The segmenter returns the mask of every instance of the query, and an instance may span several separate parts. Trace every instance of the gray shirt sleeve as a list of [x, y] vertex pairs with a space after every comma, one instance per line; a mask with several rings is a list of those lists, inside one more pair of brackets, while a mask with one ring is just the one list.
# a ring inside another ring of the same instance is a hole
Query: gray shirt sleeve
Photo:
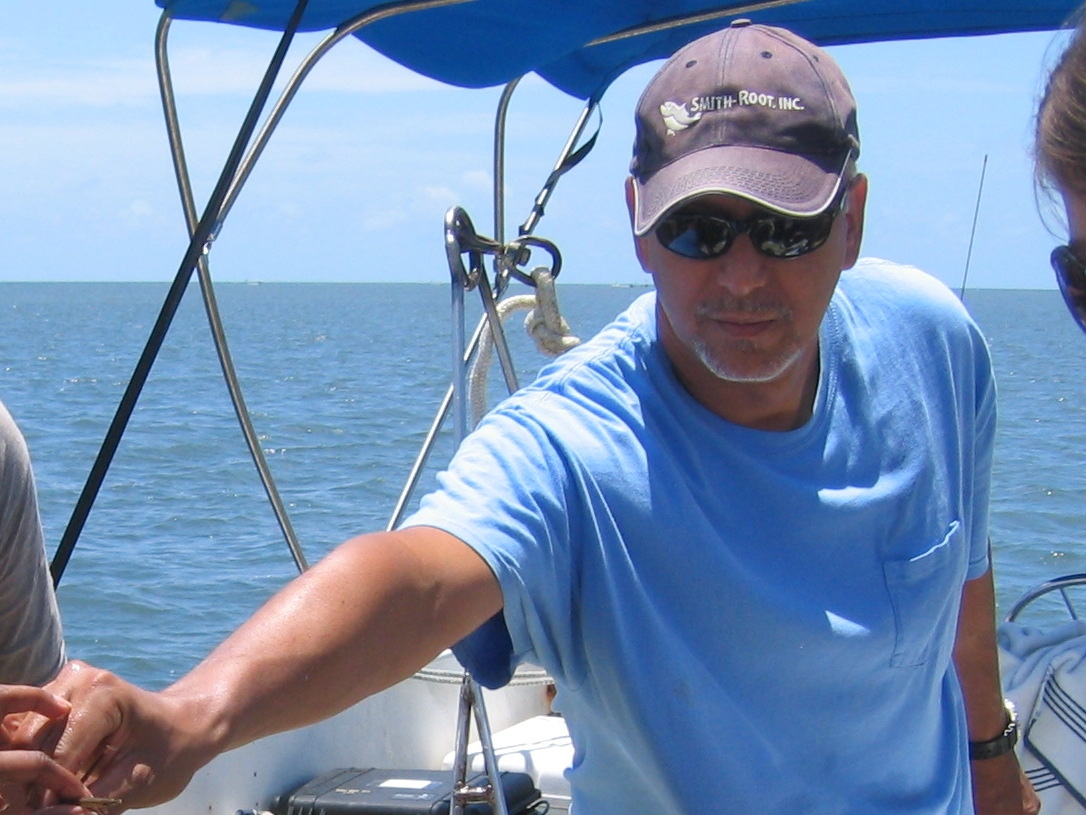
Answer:
[[0, 683], [40, 685], [54, 677], [66, 661], [61, 621], [46, 558], [31, 463], [26, 442], [7, 409], [0, 402]]

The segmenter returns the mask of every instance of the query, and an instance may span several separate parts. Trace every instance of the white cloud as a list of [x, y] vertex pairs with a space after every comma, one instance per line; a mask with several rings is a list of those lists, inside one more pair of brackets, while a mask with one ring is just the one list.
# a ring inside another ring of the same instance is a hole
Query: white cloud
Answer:
[[5, 79], [0, 79], [0, 105], [56, 106], [65, 108], [108, 107], [127, 105], [141, 105], [154, 100], [157, 96], [153, 62], [140, 60], [102, 61], [79, 64], [56, 65], [21, 76], [23, 72], [6, 68], [1, 72]]
[[459, 195], [455, 190], [447, 187], [425, 187], [423, 190], [424, 197], [431, 202], [448, 205], [458, 199]]
[[133, 219], [142, 219], [154, 213], [154, 208], [150, 202], [142, 199], [137, 199], [130, 202], [127, 211], [127, 216]]
[[465, 172], [462, 176], [465, 184], [475, 189], [479, 189], [489, 191], [492, 185], [492, 176], [489, 172], [481, 170], [470, 170]]
[[[0, 58], [0, 105], [31, 105], [78, 109], [157, 104], [158, 92], [154, 61], [150, 59], [87, 59], [76, 62], [66, 60], [16, 65]], [[184, 44], [170, 50], [169, 63], [175, 91], [180, 100], [192, 96], [240, 96], [247, 99], [254, 93], [266, 69], [271, 52], [267, 48]], [[302, 92], [377, 94], [425, 92], [446, 87], [440, 83], [407, 70], [353, 39], [341, 43], [321, 59], [301, 84]], [[299, 65], [305, 50], [294, 49], [281, 71], [276, 88], [282, 88]]]
[[363, 230], [371, 232], [387, 231], [403, 225], [411, 220], [408, 214], [402, 210], [392, 207], [384, 208], [369, 208], [360, 216], [360, 225]]

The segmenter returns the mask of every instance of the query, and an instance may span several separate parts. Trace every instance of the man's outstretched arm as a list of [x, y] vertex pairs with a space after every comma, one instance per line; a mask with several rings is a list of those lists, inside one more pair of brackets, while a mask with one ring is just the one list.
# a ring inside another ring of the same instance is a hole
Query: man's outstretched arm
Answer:
[[84, 775], [96, 794], [124, 798], [124, 807], [149, 806], [180, 794], [195, 772], [217, 754], [264, 736], [316, 722], [404, 679], [501, 609], [500, 587], [486, 563], [460, 539], [433, 528], [421, 527], [368, 535], [347, 541], [306, 573], [292, 581], [186, 676], [160, 693], [144, 691], [98, 669], [75, 662], [49, 688], [72, 702], [73, 710], [54, 754], [62, 764]]

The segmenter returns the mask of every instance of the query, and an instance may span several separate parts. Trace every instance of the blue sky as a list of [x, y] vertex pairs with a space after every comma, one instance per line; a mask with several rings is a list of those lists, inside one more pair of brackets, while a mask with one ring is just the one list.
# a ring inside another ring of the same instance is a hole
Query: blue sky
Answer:
[[[407, 73], [351, 39], [313, 72], [241, 196], [210, 256], [216, 280], [445, 281], [442, 217], [450, 205], [464, 205], [481, 233], [492, 234], [491, 137], [498, 90], [456, 90]], [[171, 280], [185, 247], [185, 231], [167, 149], [154, 75], [153, 38], [159, 11], [151, 0], [99, 0], [92, 4], [1, 3], [0, 14], [0, 280]], [[923, 267], [957, 289], [963, 280], [982, 164], [988, 163], [968, 278], [970, 287], [1050, 288], [1047, 255], [1056, 238], [1043, 226], [1034, 197], [1029, 152], [1031, 118], [1046, 64], [1056, 53], [1051, 33], [831, 48], [849, 77], [859, 103], [863, 151], [859, 163], [871, 180], [864, 252]], [[622, 190], [632, 136], [631, 109], [652, 68], [642, 66], [619, 79], [604, 100], [601, 140], [585, 162], [563, 179], [536, 234], [558, 242], [568, 283], [646, 283], [632, 255]], [[262, 31], [177, 21], [171, 32], [171, 54], [191, 170], [200, 203], [211, 189], [276, 37]], [[507, 159], [508, 223], [521, 223], [580, 111], [580, 103], [535, 80], [526, 80], [514, 96], [509, 128], [513, 142]], [[298, 43], [308, 49], [318, 38], [307, 35]]]

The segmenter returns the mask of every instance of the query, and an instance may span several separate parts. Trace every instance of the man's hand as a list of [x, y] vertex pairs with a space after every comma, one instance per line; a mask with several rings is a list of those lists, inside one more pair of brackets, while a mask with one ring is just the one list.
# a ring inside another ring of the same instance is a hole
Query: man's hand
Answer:
[[50, 805], [66, 798], [91, 794], [122, 799], [122, 803], [109, 808], [112, 815], [129, 808], [149, 806], [169, 800], [181, 792], [205, 760], [197, 758], [200, 740], [190, 723], [198, 719], [182, 704], [163, 693], [151, 693], [121, 680], [113, 674], [74, 660], [46, 688], [68, 702], [71, 708], [62, 731], [57, 722], [34, 718], [23, 722], [17, 734], [18, 741], [53, 753], [56, 762], [82, 778], [89, 789], [74, 796], [58, 790], [44, 799]]
[[152, 693], [133, 686], [110, 673], [73, 660], [47, 688], [72, 705], [63, 727], [41, 720], [25, 722], [18, 733], [31, 747], [53, 754], [57, 762], [82, 777], [94, 795], [124, 800], [109, 811], [115, 815], [125, 808], [158, 805], [179, 794], [199, 769], [218, 754], [266, 736], [320, 721], [410, 676], [445, 648], [470, 633], [502, 608], [502, 594], [493, 572], [473, 549], [450, 534], [433, 528], [417, 527], [396, 532], [360, 536], [343, 544], [281, 590], [194, 669], [164, 691]]
[[1040, 810], [1040, 802], [1032, 786], [1013, 753], [1008, 753], [1002, 756], [971, 762], [975, 815], [1036, 815]]
[[17, 731], [18, 722], [30, 714], [37, 714], [42, 722], [62, 721], [71, 709], [67, 702], [40, 688], [25, 686], [0, 686], [0, 717], [4, 720], [0, 735], [0, 804], [11, 813], [25, 812], [34, 809], [44, 799], [46, 791], [50, 791], [55, 799], [71, 801], [90, 795], [90, 791], [76, 775], [64, 768], [44, 752], [28, 749], [13, 749], [19, 744], [13, 736]]

